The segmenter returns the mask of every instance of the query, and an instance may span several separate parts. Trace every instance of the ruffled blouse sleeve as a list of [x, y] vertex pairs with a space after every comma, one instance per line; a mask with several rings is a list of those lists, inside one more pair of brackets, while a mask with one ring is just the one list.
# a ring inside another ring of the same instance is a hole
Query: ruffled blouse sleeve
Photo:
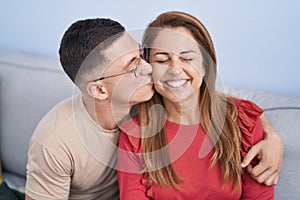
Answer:
[[245, 156], [252, 146], [258, 142], [263, 139], [263, 131], [262, 126], [260, 121], [260, 117], [263, 112], [263, 110], [251, 101], [235, 99], [236, 107], [237, 105], [238, 114], [237, 123], [240, 128], [241, 132], [241, 153], [243, 157]]
[[[261, 113], [262, 115], [263, 110], [251, 101], [241, 100], [235, 100], [238, 112], [238, 116], [237, 123], [240, 128], [241, 132], [241, 147], [240, 149], [242, 157], [244, 157], [250, 149], [251, 147], [264, 138], [264, 135], [262, 125], [260, 119]], [[268, 186], [259, 183], [253, 179], [248, 172], [244, 169], [242, 180], [242, 195], [241, 200], [253, 200], [251, 199], [260, 200], [274, 200], [274, 186]], [[259, 160], [256, 158], [250, 163], [254, 166], [258, 164]]]

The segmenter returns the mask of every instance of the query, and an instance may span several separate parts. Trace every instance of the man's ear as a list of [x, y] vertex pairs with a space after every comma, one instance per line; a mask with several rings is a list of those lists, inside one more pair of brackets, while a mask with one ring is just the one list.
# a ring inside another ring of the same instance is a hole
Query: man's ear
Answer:
[[101, 100], [104, 100], [109, 96], [106, 88], [103, 84], [100, 83], [102, 82], [89, 82], [86, 89], [88, 94], [94, 98]]

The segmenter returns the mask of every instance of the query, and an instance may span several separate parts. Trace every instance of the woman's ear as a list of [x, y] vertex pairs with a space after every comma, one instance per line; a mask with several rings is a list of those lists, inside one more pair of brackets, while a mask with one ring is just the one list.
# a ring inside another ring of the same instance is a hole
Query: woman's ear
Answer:
[[99, 100], [104, 100], [108, 97], [108, 93], [106, 88], [105, 86], [100, 83], [102, 82], [89, 82], [87, 85], [87, 89], [86, 87], [87, 92], [90, 96]]

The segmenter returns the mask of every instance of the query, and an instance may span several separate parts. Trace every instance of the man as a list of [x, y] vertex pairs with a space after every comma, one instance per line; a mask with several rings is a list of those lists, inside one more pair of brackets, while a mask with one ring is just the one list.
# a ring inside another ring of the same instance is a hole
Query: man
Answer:
[[[150, 99], [153, 94], [151, 76], [152, 68], [141, 57], [138, 45], [125, 31], [124, 27], [117, 22], [109, 19], [89, 19], [78, 21], [71, 25], [62, 38], [60, 49], [60, 60], [65, 72], [79, 89], [81, 93], [58, 104], [44, 117], [38, 125], [29, 143], [26, 190], [26, 199], [119, 199], [116, 172], [114, 168], [116, 160], [116, 148], [118, 140], [118, 134], [117, 123], [126, 116], [133, 105]], [[266, 148], [261, 145], [245, 161], [246, 165], [258, 153], [263, 159], [265, 155], [271, 155], [270, 149], [267, 153], [261, 152]], [[259, 175], [266, 174], [266, 168], [268, 173], [267, 178], [276, 173], [279, 174], [278, 170], [270, 169], [270, 165], [262, 163]], [[277, 161], [275, 158], [276, 163], [281, 163], [281, 158], [279, 154]], [[277, 135], [272, 132], [268, 131], [269, 135]], [[267, 122], [266, 127], [271, 128]], [[267, 159], [268, 163], [273, 159]], [[256, 173], [255, 168], [251, 169]]]
[[57, 105], [44, 117], [37, 127], [29, 143], [26, 191], [26, 199], [118, 199], [118, 189], [116, 172], [114, 168], [116, 148], [118, 138], [117, 121], [121, 120], [129, 111], [132, 105], [145, 101], [151, 98], [153, 94], [151, 75], [152, 69], [150, 65], [141, 59], [138, 45], [125, 31], [124, 27], [117, 22], [107, 19], [90, 19], [78, 21], [72, 25], [64, 34], [59, 51], [61, 63], [65, 71], [80, 90], [81, 94]]

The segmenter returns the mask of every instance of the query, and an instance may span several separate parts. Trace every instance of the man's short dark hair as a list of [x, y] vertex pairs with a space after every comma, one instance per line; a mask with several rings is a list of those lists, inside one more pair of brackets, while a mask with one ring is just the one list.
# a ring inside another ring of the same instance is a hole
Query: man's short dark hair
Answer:
[[[105, 46], [105, 48], [114, 42], [126, 29], [119, 23], [113, 20], [109, 19], [100, 18], [91, 19], [79, 20], [72, 24], [64, 34], [61, 42], [59, 52], [61, 65], [66, 73], [71, 79], [74, 83], [78, 73], [83, 62], [90, 52], [101, 43], [108, 40], [109, 42]], [[98, 52], [100, 57], [101, 52]]]

